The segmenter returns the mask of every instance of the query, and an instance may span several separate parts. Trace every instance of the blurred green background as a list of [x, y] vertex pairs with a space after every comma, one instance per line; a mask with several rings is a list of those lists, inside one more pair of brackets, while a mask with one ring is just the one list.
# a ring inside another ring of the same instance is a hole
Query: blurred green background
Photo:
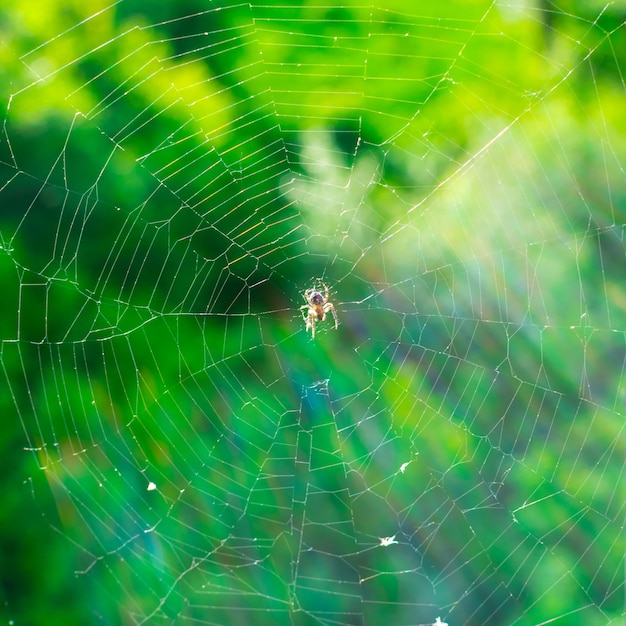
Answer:
[[[3, 624], [432, 624], [438, 615], [452, 626], [463, 624], [624, 624], [624, 400], [626, 389], [625, 2], [550, 1], [341, 4], [171, 1], [156, 3], [121, 0], [115, 4], [74, 2], [7, 3], [0, 16], [0, 273], [3, 289], [0, 329], [3, 503], [0, 523]], [[322, 322], [311, 340], [299, 311], [306, 288], [328, 284], [340, 325]]]

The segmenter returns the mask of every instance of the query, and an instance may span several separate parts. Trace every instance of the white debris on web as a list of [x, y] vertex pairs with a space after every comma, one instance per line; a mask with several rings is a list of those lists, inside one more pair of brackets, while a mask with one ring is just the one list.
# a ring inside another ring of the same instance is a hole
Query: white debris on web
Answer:
[[442, 622], [439, 616], [436, 619], [436, 620], [433, 625], [434, 626], [449, 626], [446, 622]]
[[404, 473], [410, 462], [404, 462], [400, 467], [400, 472], [403, 473]]
[[157, 486], [156, 485], [154, 482], [149, 482], [148, 487], [147, 485], [147, 490], [150, 491], [156, 490]]
[[393, 536], [385, 537], [381, 537], [379, 538], [380, 542], [380, 546], [387, 546], [398, 543], [395, 539], [395, 535]]

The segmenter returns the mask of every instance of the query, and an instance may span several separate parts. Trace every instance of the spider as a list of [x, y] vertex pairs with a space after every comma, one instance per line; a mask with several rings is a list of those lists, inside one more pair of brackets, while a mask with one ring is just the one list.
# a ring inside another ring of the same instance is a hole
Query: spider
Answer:
[[317, 321], [325, 321], [326, 315], [329, 311], [332, 313], [335, 323], [336, 330], [338, 326], [338, 321], [333, 304], [328, 300], [329, 296], [329, 288], [323, 283], [321, 283], [325, 291], [324, 295], [315, 288], [307, 289], [303, 295], [308, 303], [299, 308], [302, 310], [306, 308], [306, 313], [303, 318], [306, 323], [306, 332], [311, 328], [312, 338], [315, 336], [315, 326]]

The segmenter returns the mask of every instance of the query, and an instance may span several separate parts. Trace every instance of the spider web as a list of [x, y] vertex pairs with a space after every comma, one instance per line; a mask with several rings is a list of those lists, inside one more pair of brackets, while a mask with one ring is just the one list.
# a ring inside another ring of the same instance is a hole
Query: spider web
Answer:
[[[626, 383], [624, 40], [625, 3], [473, 2], [430, 8], [399, 2], [341, 5], [192, 2], [143, 4], [122, 0], [113, 4], [16, 3], [1, 19], [4, 128], [0, 145], [0, 265], [4, 303], [0, 317], [6, 508], [2, 521], [5, 555], [24, 550], [1, 567], [7, 619], [22, 623], [189, 624], [623, 624], [624, 402]], [[327, 284], [340, 322], [318, 321], [313, 340], [300, 313], [305, 290]]]

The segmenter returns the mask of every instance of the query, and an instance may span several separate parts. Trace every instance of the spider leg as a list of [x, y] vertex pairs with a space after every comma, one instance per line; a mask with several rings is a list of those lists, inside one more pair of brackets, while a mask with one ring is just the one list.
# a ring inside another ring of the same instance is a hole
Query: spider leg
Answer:
[[[304, 305], [299, 308], [302, 312], [303, 318], [307, 324], [307, 331], [308, 329], [309, 319], [310, 315], [309, 311], [310, 309], [309, 305]], [[307, 308], [307, 312], [302, 311]]]
[[308, 332], [310, 328], [312, 332], [312, 338], [314, 337], [315, 331], [315, 316], [311, 309], [310, 305], [303, 305], [299, 310], [307, 309], [306, 313], [303, 312], [303, 318], [305, 322], [305, 332]]
[[332, 313], [335, 323], [335, 327], [337, 330], [338, 326], [338, 319], [333, 304], [329, 302], [327, 302], [324, 306], [324, 311], [325, 313], [329, 311]]
[[327, 301], [329, 296], [329, 290], [325, 283], [322, 282], [321, 285], [324, 287], [325, 291], [324, 300]]

